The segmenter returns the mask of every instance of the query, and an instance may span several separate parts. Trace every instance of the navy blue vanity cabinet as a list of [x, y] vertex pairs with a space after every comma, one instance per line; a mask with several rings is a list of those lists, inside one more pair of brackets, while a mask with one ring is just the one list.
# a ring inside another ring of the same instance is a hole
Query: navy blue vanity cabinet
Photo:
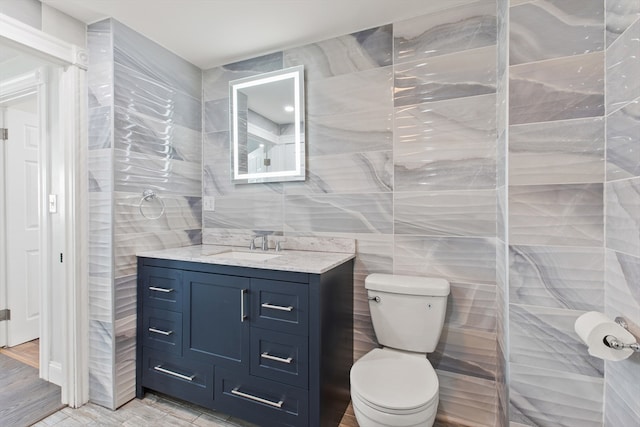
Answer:
[[146, 389], [157, 391], [247, 420], [262, 426], [338, 426], [349, 401], [349, 370], [353, 361], [353, 259], [321, 274], [290, 272], [140, 257], [138, 267], [137, 396], [142, 398]]

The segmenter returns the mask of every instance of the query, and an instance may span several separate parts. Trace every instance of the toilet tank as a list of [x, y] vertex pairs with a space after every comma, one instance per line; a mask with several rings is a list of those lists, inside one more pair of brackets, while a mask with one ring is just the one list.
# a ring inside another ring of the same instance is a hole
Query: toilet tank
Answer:
[[408, 351], [423, 353], [430, 353], [434, 351], [438, 343], [443, 328], [450, 285], [447, 280], [440, 278], [434, 278], [385, 274], [371, 274], [365, 280], [365, 286], [369, 299], [369, 306], [373, 325], [378, 342], [383, 346]]

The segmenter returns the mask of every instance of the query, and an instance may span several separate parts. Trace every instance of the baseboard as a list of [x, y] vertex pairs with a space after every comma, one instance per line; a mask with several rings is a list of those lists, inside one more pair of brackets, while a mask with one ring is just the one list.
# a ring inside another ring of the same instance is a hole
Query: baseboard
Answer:
[[63, 379], [62, 368], [60, 363], [51, 361], [49, 364], [49, 373], [48, 371], [49, 376], [48, 381], [61, 387], [62, 387]]

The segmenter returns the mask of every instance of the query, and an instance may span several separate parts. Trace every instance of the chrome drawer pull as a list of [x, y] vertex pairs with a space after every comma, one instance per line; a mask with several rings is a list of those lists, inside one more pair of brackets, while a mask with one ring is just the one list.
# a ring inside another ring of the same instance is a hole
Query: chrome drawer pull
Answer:
[[153, 369], [160, 372], [177, 377], [178, 378], [183, 379], [189, 381], [193, 381], [194, 377], [195, 379], [195, 374], [190, 376], [188, 376], [162, 368], [162, 365], [158, 365], [153, 368]]
[[174, 332], [172, 331], [167, 331], [158, 329], [151, 327], [149, 327], [148, 330], [150, 332], [159, 334], [167, 336], [171, 335]]
[[170, 293], [174, 291], [174, 289], [172, 288], [164, 288], [152, 286], [149, 286], [148, 290], [155, 291], [165, 293]]
[[265, 404], [278, 408], [282, 408], [282, 406], [284, 402], [284, 400], [280, 400], [279, 402], [275, 402], [271, 401], [258, 397], [248, 394], [244, 393], [240, 391], [237, 388], [232, 390], [231, 391], [232, 394], [252, 400]]
[[293, 360], [292, 357], [285, 358], [281, 358], [276, 356], [271, 355], [267, 352], [261, 353], [261, 357], [267, 359], [283, 363], [290, 364], [291, 364]]
[[269, 304], [270, 303], [263, 303], [262, 302], [261, 307], [271, 309], [290, 312], [295, 308], [292, 306], [287, 306], [287, 307]]
[[241, 289], [241, 322], [244, 322], [246, 318], [247, 320], [247, 316], [245, 313], [245, 295], [247, 294], [248, 290], [246, 289]]

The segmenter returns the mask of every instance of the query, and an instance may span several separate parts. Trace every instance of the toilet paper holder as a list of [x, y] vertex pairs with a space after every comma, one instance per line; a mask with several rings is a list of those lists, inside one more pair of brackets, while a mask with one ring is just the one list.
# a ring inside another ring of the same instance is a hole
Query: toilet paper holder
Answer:
[[[622, 342], [612, 335], [606, 335], [603, 339], [605, 345], [613, 349], [620, 350], [627, 348], [631, 349], [635, 352], [640, 352], [640, 344], [636, 341], [635, 343], [627, 344]], [[628, 331], [629, 329], [627, 322], [621, 317], [616, 317], [614, 320], [616, 323]]]

